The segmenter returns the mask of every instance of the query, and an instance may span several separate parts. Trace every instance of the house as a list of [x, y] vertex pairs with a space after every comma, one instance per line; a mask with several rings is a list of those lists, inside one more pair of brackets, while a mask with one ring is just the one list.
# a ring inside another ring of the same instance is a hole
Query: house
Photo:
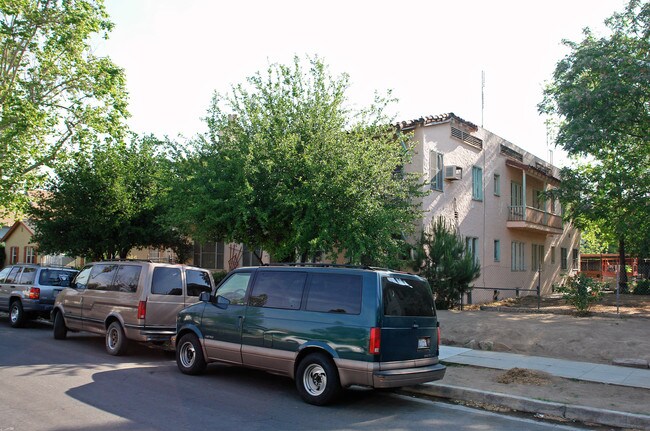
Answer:
[[554, 284], [560, 284], [565, 276], [578, 270], [580, 233], [570, 224], [563, 222], [559, 202], [544, 198], [543, 192], [561, 184], [559, 169], [491, 132], [451, 113], [399, 122], [397, 128], [403, 132], [412, 132], [416, 145], [412, 163], [406, 167], [407, 171], [423, 175], [428, 180], [427, 193], [420, 203], [424, 215], [418, 230], [427, 229], [435, 218], [442, 214], [465, 239], [469, 250], [481, 264], [481, 276], [475, 280], [471, 299], [474, 303], [485, 302], [496, 296], [500, 298], [536, 293], [539, 285], [542, 294], [551, 293]]
[[5, 243], [5, 260], [1, 266], [11, 265], [17, 263], [35, 263], [45, 265], [78, 267], [83, 265], [83, 259], [77, 258], [73, 258], [63, 255], [41, 255], [38, 251], [38, 244], [32, 241], [32, 237], [34, 233], [34, 227], [26, 220], [18, 220], [13, 223], [0, 238], [0, 242]]

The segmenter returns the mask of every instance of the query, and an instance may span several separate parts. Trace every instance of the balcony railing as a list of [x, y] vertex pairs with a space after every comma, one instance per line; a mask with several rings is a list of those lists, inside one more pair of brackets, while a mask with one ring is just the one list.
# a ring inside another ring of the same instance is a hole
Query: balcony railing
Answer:
[[552, 214], [536, 208], [524, 206], [509, 206], [508, 222], [516, 222], [514, 223], [508, 223], [508, 228], [509, 227], [548, 232], [562, 231], [563, 227], [562, 217]]

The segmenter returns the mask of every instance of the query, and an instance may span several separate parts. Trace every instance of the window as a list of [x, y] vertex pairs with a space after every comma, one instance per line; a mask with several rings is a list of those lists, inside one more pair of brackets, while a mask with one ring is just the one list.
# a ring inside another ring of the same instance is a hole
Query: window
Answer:
[[551, 248], [551, 264], [553, 264], [553, 266], [556, 262], [556, 248], [557, 247], [553, 246]]
[[19, 257], [19, 247], [11, 247], [9, 256], [10, 258], [9, 264], [14, 264], [18, 263]]
[[494, 174], [494, 195], [496, 196], [500, 196], [501, 192], [500, 191], [500, 174]]
[[576, 270], [579, 269], [579, 253], [578, 249], [573, 249], [572, 252], [573, 256], [572, 263], [572, 269]]
[[224, 250], [225, 246], [223, 242], [210, 242], [202, 244], [195, 242], [194, 245], [194, 265], [204, 268], [215, 269], [224, 269]]
[[87, 286], [88, 289], [99, 290], [110, 290], [114, 276], [117, 271], [117, 265], [113, 264], [100, 264], [93, 266], [91, 271]]
[[4, 283], [7, 276], [11, 270], [11, 267], [4, 267], [0, 272], [0, 283]]
[[26, 285], [33, 284], [35, 280], [36, 272], [36, 268], [30, 267], [24, 267], [20, 279], [20, 284]]
[[306, 310], [311, 311], [335, 313], [355, 314], [359, 314], [361, 309], [362, 287], [362, 277], [358, 275], [332, 274], [313, 274], [310, 279], [306, 306]]
[[494, 260], [495, 262], [499, 262], [500, 260], [500, 240], [494, 240]]
[[478, 238], [476, 237], [466, 237], [466, 252], [473, 257], [476, 262], [480, 262], [479, 253], [479, 245]]
[[128, 293], [134, 293], [137, 289], [141, 272], [141, 267], [133, 265], [119, 265], [116, 276], [113, 284], [110, 288], [110, 290]]
[[56, 269], [44, 269], [40, 271], [39, 280], [39, 284], [49, 286], [70, 287], [72, 279], [75, 273], [71, 271], [60, 270]]
[[306, 278], [306, 273], [298, 272], [270, 271], [263, 271], [258, 274], [255, 281], [249, 302], [249, 305], [258, 307], [292, 309], [300, 309], [302, 300], [303, 290]]
[[567, 270], [568, 268], [568, 249], [562, 247], [561, 250], [561, 269], [563, 270]]
[[209, 273], [205, 271], [187, 270], [186, 273], [187, 295], [190, 296], [199, 296], [203, 292], [212, 292], [212, 285], [210, 279]]
[[36, 254], [35, 247], [31, 246], [27, 246], [26, 248], [25, 246], [25, 263], [34, 264], [36, 263]]
[[384, 313], [385, 316], [435, 316], [435, 309], [433, 301], [433, 295], [431, 289], [427, 283], [421, 280], [392, 276], [382, 278], [383, 299]]
[[178, 268], [158, 267], [154, 269], [153, 274], [151, 291], [153, 294], [168, 295], [182, 295], [182, 287], [181, 270]]
[[74, 280], [74, 288], [80, 289], [84, 289], [87, 287], [92, 267], [86, 267], [78, 274]]
[[258, 249], [254, 252], [248, 249], [249, 248], [244, 244], [242, 255], [242, 266], [256, 266], [263, 265], [261, 261], [257, 256], [262, 256], [262, 250]]
[[531, 271], [537, 271], [543, 269], [544, 255], [544, 246], [537, 244], [532, 244], [531, 255]]
[[236, 273], [225, 280], [225, 281], [219, 288], [216, 294], [228, 299], [231, 305], [245, 305], [244, 301], [248, 285], [252, 273]]
[[5, 281], [5, 283], [15, 283], [17, 282], [22, 268], [20, 267], [12, 267], [12, 268], [7, 277]]
[[431, 151], [429, 160], [431, 180], [431, 190], [443, 191], [444, 169], [443, 154]]
[[544, 210], [545, 208], [545, 198], [542, 190], [533, 190], [533, 207], [540, 210]]
[[482, 170], [480, 167], [474, 166], [472, 168], [472, 199], [482, 201], [483, 199], [483, 191]]
[[521, 242], [513, 241], [511, 244], [511, 271], [524, 271], [525, 267], [524, 263], [525, 255], [524, 250], [525, 244]]

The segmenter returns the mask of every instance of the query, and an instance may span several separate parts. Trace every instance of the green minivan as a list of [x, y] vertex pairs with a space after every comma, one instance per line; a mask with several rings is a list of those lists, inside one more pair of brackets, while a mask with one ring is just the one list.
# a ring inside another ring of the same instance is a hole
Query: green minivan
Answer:
[[431, 288], [426, 280], [418, 276], [394, 271], [365, 267], [307, 264], [294, 264], [242, 268], [232, 271], [216, 288], [214, 294], [203, 293], [199, 302], [180, 311], [177, 318], [177, 332], [175, 340], [177, 366], [185, 374], [201, 374], [209, 362], [221, 362], [259, 369], [293, 378], [301, 397], [310, 404], [323, 405], [333, 401], [343, 388], [355, 385], [377, 388], [391, 388], [418, 384], [443, 378], [446, 368], [438, 362], [440, 332]]

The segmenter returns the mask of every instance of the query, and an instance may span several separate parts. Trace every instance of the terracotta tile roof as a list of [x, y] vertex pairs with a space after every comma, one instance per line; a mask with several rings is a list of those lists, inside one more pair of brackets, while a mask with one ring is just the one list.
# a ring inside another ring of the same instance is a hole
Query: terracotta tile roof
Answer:
[[396, 127], [400, 130], [410, 129], [415, 127], [418, 125], [425, 126], [433, 124], [439, 124], [455, 120], [463, 123], [474, 131], [478, 130], [478, 126], [457, 116], [453, 113], [443, 113], [445, 114], [434, 115], [422, 117], [413, 120], [403, 121], [396, 123]]

